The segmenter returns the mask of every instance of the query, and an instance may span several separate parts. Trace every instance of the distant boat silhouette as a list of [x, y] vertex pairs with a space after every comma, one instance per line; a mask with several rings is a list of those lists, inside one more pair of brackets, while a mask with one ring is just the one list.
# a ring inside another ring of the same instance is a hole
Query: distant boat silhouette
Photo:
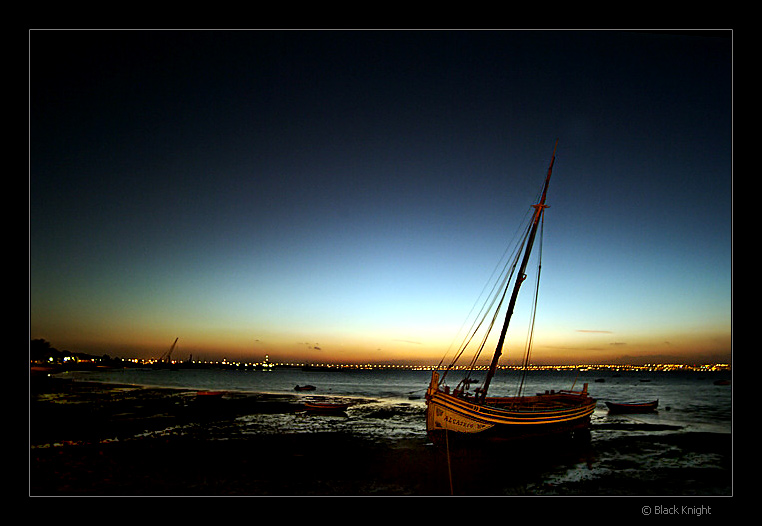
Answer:
[[350, 403], [332, 402], [320, 402], [310, 401], [304, 403], [305, 408], [310, 412], [321, 413], [342, 413], [351, 405]]

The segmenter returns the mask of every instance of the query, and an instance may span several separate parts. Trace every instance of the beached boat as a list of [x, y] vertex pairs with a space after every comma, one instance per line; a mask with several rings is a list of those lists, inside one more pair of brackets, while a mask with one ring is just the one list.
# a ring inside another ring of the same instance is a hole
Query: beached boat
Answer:
[[644, 402], [633, 402], [625, 403], [605, 402], [605, 404], [611, 413], [643, 413], [655, 411], [658, 406], [658, 398], [657, 400]]
[[305, 386], [296, 385], [294, 389], [296, 391], [312, 391], [316, 389], [316, 387], [312, 385], [303, 385]]
[[[520, 288], [526, 277], [527, 268], [534, 243], [543, 222], [547, 192], [556, 154], [555, 147], [537, 204], [532, 205], [534, 210], [512, 259], [506, 265], [485, 305], [449, 366], [434, 370], [426, 394], [426, 419], [428, 435], [435, 442], [457, 439], [546, 437], [572, 434], [579, 430], [588, 430], [591, 417], [597, 401], [589, 395], [586, 383], [581, 390], [555, 390], [532, 396], [523, 396], [524, 373], [515, 396], [490, 397], [488, 393], [491, 381], [495, 375]], [[470, 365], [470, 371], [476, 368], [478, 358], [486, 343], [506, 297], [512, 285], [512, 290], [501, 330], [489, 368], [482, 384], [470, 393], [470, 382], [461, 380], [452, 390], [447, 384], [447, 376], [472, 342], [477, 342]], [[523, 370], [525, 374], [530, 363], [531, 331], [534, 325], [534, 307], [531, 312], [530, 335], [523, 359]], [[539, 285], [539, 256], [537, 266], [537, 284]]]
[[342, 413], [351, 405], [350, 403], [332, 402], [326, 402], [306, 401], [304, 404], [306, 410], [310, 412], [325, 413]]

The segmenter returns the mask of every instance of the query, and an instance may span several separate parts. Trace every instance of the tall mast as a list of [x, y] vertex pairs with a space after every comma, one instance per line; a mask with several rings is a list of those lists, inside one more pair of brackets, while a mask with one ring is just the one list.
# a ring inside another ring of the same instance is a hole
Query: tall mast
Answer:
[[526, 277], [525, 272], [533, 245], [539, 223], [545, 208], [547, 208], [545, 202], [549, 183], [554, 163], [558, 139], [555, 144], [553, 153], [546, 177], [541, 197], [539, 203], [533, 206], [535, 210], [531, 225], [531, 230], [527, 242], [526, 248], [509, 303], [504, 322], [492, 361], [485, 380], [481, 395], [483, 402], [486, 398], [488, 389], [497, 367], [502, 351], [506, 334], [515, 306], [520, 287]]

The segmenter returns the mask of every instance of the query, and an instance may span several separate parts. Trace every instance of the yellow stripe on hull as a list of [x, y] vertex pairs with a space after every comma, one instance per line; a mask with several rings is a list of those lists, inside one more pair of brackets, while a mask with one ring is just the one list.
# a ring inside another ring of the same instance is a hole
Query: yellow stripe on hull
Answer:
[[[428, 432], [445, 430], [463, 433], [477, 433], [489, 430], [497, 426], [501, 432], [515, 430], [518, 434], [530, 428], [535, 432], [543, 428], [578, 427], [587, 424], [596, 404], [596, 400], [588, 396], [586, 392], [568, 393], [557, 393], [519, 399], [494, 399], [483, 405], [440, 391], [433, 384], [429, 389], [427, 396], [427, 428]], [[516, 402], [515, 406], [511, 407], [511, 401]]]
[[429, 430], [434, 426], [439, 429], [455, 429], [467, 432], [478, 432], [497, 424], [514, 425], [537, 425], [563, 423], [588, 417], [593, 413], [595, 406], [595, 400], [588, 399], [588, 403], [575, 407], [534, 411], [508, 410], [482, 405], [471, 404], [448, 395], [437, 394], [428, 403], [428, 414]]

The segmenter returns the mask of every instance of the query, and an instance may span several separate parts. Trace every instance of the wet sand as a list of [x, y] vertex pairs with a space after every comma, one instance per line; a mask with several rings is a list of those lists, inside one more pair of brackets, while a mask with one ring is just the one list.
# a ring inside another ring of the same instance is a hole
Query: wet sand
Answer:
[[[46, 379], [32, 379], [30, 398], [30, 496], [239, 496], [418, 496], [479, 495], [608, 496], [679, 495], [732, 496], [732, 442], [729, 434], [676, 432], [666, 429], [634, 429], [594, 428], [591, 441], [562, 448], [534, 444], [519, 450], [512, 448], [505, 454], [505, 444], [478, 448], [444, 448], [431, 445], [425, 438], [381, 439], [340, 431], [243, 434], [236, 417], [259, 414], [283, 415], [304, 410], [296, 395], [229, 395], [221, 400], [202, 401], [193, 390], [157, 389]], [[603, 440], [607, 433], [617, 433], [616, 437]]]

